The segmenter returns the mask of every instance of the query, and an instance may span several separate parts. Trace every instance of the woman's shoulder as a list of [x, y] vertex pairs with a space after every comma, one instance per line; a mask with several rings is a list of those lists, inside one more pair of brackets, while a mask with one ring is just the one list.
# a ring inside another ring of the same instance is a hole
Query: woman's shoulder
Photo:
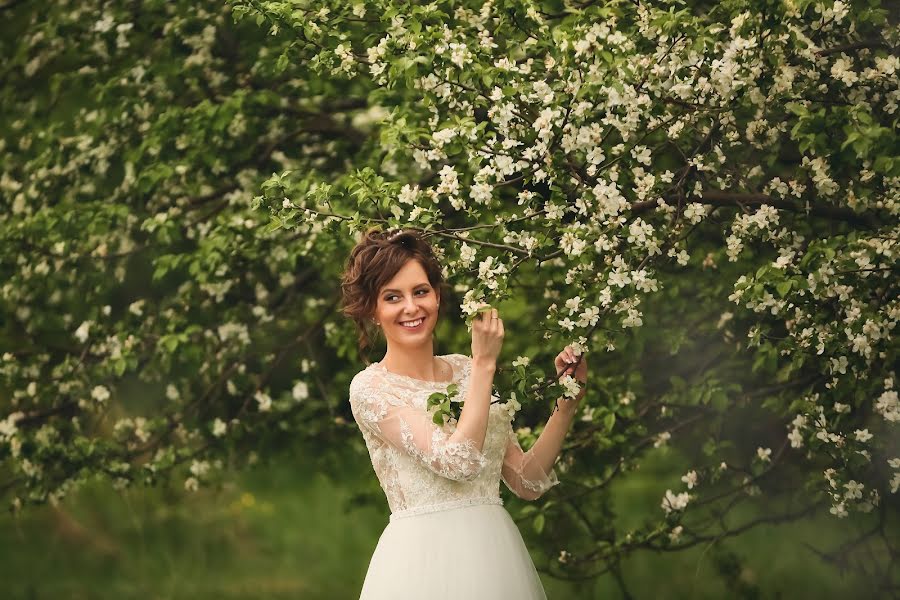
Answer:
[[452, 354], [444, 355], [445, 360], [451, 363], [454, 373], [453, 381], [460, 382], [468, 378], [468, 375], [471, 369], [471, 358], [467, 355], [459, 353], [454, 353]]
[[465, 363], [471, 361], [471, 359], [468, 355], [459, 353], [453, 353], [445, 355], [444, 354], [444, 358], [450, 358], [459, 362]]
[[359, 391], [364, 388], [370, 388], [372, 385], [377, 383], [377, 372], [375, 363], [371, 363], [356, 373], [351, 380], [349, 387], [349, 390], [352, 394]]

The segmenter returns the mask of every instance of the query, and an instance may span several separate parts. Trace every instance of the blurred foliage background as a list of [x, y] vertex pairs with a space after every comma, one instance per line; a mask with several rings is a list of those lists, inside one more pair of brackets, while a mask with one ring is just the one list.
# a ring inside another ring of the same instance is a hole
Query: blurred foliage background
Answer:
[[[49, 418], [66, 423], [83, 408], [95, 438], [87, 440], [60, 426], [77, 443], [25, 448], [46, 467], [45, 476], [26, 480], [4, 462], [0, 467], [0, 490], [5, 501], [19, 493], [36, 504], [0, 515], [0, 595], [16, 599], [71, 598], [355, 598], [389, 512], [344, 395], [359, 365], [353, 328], [334, 317], [335, 280], [351, 240], [343, 229], [317, 223], [309, 231], [265, 231], [270, 215], [250, 207], [261, 188], [268, 200], [304, 196], [313, 180], [349, 182], [360, 167], [390, 170], [378, 146], [397, 141], [397, 130], [376, 131], [390, 94], [358, 82], [320, 76], [308, 47], [286, 33], [270, 36], [255, 18], [234, 24], [230, 9], [214, 2], [5, 2], [0, 4], [3, 65], [0, 69], [4, 228], [0, 273], [4, 294], [0, 350], [28, 358], [46, 352], [79, 386], [69, 395], [39, 387], [29, 435]], [[671, 443], [647, 451], [588, 505], [595, 529], [578, 518], [577, 509], [543, 511], [500, 490], [530, 549], [550, 598], [876, 598], [883, 582], [866, 574], [869, 566], [897, 571], [896, 558], [871, 533], [885, 534], [884, 512], [896, 517], [896, 497], [887, 498], [874, 514], [838, 521], [820, 504], [806, 505], [807, 465], [795, 456], [761, 484], [765, 493], [741, 497], [740, 506], [697, 508], [691, 517], [747, 530], [672, 553], [660, 547], [631, 550], [599, 577], [559, 578], [560, 552], [653, 526], [661, 516], [660, 497], [703, 459], [709, 431], [688, 432]], [[690, 277], [671, 264], [657, 267], [663, 290], [643, 302], [644, 324], [634, 335], [621, 336], [612, 359], [597, 351], [590, 372], [599, 390], [637, 390], [640, 400], [682, 391], [695, 404], [724, 400], [724, 386], [764, 391], [782, 369], [774, 343], [750, 357], [737, 355], [734, 342], [761, 317], [739, 313], [724, 331], [719, 318], [734, 305], [725, 299], [749, 264], [773, 260], [772, 248], [748, 245], [746, 263], [729, 263], [722, 248], [722, 220], [694, 237]], [[784, 405], [749, 402], [725, 412], [717, 426], [715, 450], [751, 457], [760, 444], [785, 445]], [[520, 354], [546, 363], [556, 350], [532, 332], [536, 309], [525, 301], [545, 291], [546, 273], [526, 263], [518, 274], [517, 296], [499, 305], [512, 329], [507, 359]], [[151, 463], [150, 450], [114, 430], [113, 422], [147, 414], [146, 432], [167, 451], [151, 457], [156, 474], [132, 487], [115, 485], [120, 450]], [[574, 493], [578, 476], [595, 475], [614, 464], [611, 430], [604, 447], [589, 447], [554, 494]], [[435, 352], [469, 352], [460, 313], [450, 309], [438, 328]], [[206, 450], [222, 462], [194, 493], [186, 490], [184, 467]], [[83, 321], [93, 320], [92, 342], [105, 334], [118, 341], [86, 360], [70, 334]], [[268, 416], [245, 409], [255, 390], [281, 389]], [[113, 400], [103, 407], [79, 405], [99, 382], [115, 382]], [[211, 434], [212, 419], [239, 417], [244, 428], [225, 439]], [[515, 425], [538, 430], [549, 404], [524, 408]], [[87, 473], [80, 487], [47, 504], [48, 491], [74, 474]], [[7, 387], [20, 392], [41, 369], [8, 374]], [[308, 384], [307, 402], [293, 401], [289, 390], [299, 376]], [[249, 324], [255, 342], [245, 349], [230, 326]], [[871, 127], [872, 144], [897, 142], [886, 128]], [[3, 416], [26, 400], [3, 389]], [[303, 175], [299, 183], [269, 176], [286, 169]], [[810, 118], [814, 143], [829, 125]], [[773, 4], [730, 2], [727, 11]], [[702, 13], [719, 3], [695, 2], [691, 7]], [[184, 415], [195, 437], [177, 430]], [[781, 514], [785, 520], [762, 524], [758, 519]], [[590, 424], [576, 420], [575, 433], [584, 433]], [[225, 379], [240, 393], [222, 393]]]
[[[65, 598], [78, 599], [236, 598], [325, 600], [357, 598], [374, 545], [389, 516], [385, 502], [360, 503], [366, 495], [381, 493], [365, 454], [354, 444], [349, 444], [326, 464], [316, 462], [322, 448], [288, 447], [279, 459], [249, 471], [229, 473], [222, 488], [189, 494], [175, 487], [117, 492], [104, 485], [89, 486], [58, 508], [43, 506], [16, 518], [0, 516], [0, 570], [5, 598], [28, 600]], [[677, 553], [636, 553], [622, 563], [620, 574], [633, 598], [878, 598], [869, 581], [853, 572], [843, 573], [840, 565], [824, 563], [814, 550], [857, 536], [859, 526], [824, 515], [808, 522], [760, 527], [739, 537]], [[678, 459], [670, 453], [643, 464], [642, 474], [616, 487], [614, 495], [621, 518], [634, 521], [658, 504], [659, 476], [671, 470]], [[563, 582], [541, 574], [549, 599], [625, 598], [613, 574], [591, 581]], [[539, 549], [537, 535], [528, 523], [519, 523], [529, 549]], [[555, 559], [532, 552], [537, 566]]]

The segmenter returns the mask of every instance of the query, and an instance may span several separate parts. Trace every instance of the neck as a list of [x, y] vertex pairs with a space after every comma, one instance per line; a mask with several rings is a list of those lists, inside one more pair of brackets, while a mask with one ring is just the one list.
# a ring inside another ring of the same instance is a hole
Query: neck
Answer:
[[426, 342], [413, 346], [401, 346], [389, 343], [385, 354], [380, 363], [383, 367], [394, 373], [418, 379], [434, 381], [443, 377], [433, 351], [433, 341], [430, 337]]

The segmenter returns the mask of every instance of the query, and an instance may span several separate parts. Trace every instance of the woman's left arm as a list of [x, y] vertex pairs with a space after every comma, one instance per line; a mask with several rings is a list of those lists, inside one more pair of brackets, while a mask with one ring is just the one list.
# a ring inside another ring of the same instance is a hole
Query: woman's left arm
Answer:
[[550, 479], [556, 479], [552, 471], [577, 410], [579, 404], [584, 395], [587, 376], [587, 361], [583, 355], [575, 369], [572, 365], [577, 359], [569, 346], [554, 359], [558, 376], [562, 376], [564, 370], [581, 383], [581, 390], [575, 399], [562, 398], [557, 401], [557, 406], [534, 445], [524, 454], [517, 444], [509, 444], [504, 467], [504, 475], [509, 485], [513, 474], [527, 483], [532, 480], [536, 483], [543, 481], [543, 485], [525, 485], [529, 489], [523, 494], [518, 493], [521, 486], [510, 486], [519, 496], [528, 499], [535, 499], [552, 486], [545, 475], [550, 473]]
[[564, 440], [569, 430], [577, 409], [577, 405], [584, 393], [583, 391], [576, 400], [560, 400], [558, 409], [552, 414], [535, 443], [529, 451], [534, 455], [536, 461], [546, 473], [552, 468], [558, 457]]

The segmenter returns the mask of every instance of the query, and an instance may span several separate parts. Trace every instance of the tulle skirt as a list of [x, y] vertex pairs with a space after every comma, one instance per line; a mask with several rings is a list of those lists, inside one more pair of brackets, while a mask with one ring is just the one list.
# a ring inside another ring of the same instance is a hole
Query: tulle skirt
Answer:
[[381, 535], [370, 562], [359, 600], [547, 600], [543, 586], [519, 531], [506, 509], [498, 504], [478, 504], [392, 519]]

